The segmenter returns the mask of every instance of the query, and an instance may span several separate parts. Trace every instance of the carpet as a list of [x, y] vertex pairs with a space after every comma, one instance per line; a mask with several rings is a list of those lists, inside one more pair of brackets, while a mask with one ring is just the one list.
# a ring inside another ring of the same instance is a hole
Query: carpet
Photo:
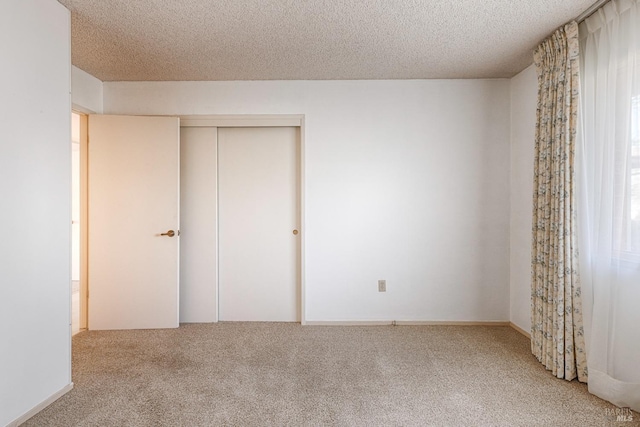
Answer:
[[84, 331], [73, 337], [72, 374], [74, 389], [26, 422], [25, 426], [428, 426], [582, 426], [615, 425], [615, 406], [588, 393], [586, 385], [554, 378], [531, 354], [528, 339], [511, 328], [499, 326], [303, 326], [291, 323], [219, 323], [215, 324], [184, 324], [176, 330]]

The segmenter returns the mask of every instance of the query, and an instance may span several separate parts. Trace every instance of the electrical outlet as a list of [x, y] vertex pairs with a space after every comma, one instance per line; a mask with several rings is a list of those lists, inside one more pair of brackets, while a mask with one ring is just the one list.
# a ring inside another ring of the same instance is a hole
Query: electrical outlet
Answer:
[[386, 280], [378, 280], [378, 291], [381, 292], [386, 292]]

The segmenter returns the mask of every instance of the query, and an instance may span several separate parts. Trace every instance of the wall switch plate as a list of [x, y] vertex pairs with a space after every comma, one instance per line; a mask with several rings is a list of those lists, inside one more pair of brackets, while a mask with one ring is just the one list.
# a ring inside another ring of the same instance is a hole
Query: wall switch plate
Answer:
[[381, 292], [386, 292], [386, 280], [378, 280], [378, 291]]

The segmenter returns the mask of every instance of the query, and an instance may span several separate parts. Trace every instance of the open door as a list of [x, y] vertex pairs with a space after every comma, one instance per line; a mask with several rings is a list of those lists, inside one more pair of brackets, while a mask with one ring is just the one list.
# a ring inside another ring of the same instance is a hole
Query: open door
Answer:
[[89, 119], [89, 159], [88, 244], [89, 320], [89, 330], [173, 328], [178, 327], [179, 229], [179, 119], [171, 117], [146, 117], [91, 115]]

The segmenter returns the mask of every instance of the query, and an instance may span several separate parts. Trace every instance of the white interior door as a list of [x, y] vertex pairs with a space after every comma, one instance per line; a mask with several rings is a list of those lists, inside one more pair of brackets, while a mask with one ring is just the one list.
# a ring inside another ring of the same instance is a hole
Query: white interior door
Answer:
[[[89, 117], [89, 232], [89, 280], [89, 329], [141, 329], [178, 327], [179, 187], [179, 118], [155, 117], [108, 116], [94, 115]], [[170, 230], [176, 234], [172, 237], [160, 235]]]
[[300, 321], [299, 231], [299, 129], [292, 127], [273, 127], [269, 128], [218, 128], [218, 156], [219, 286], [219, 321]]

